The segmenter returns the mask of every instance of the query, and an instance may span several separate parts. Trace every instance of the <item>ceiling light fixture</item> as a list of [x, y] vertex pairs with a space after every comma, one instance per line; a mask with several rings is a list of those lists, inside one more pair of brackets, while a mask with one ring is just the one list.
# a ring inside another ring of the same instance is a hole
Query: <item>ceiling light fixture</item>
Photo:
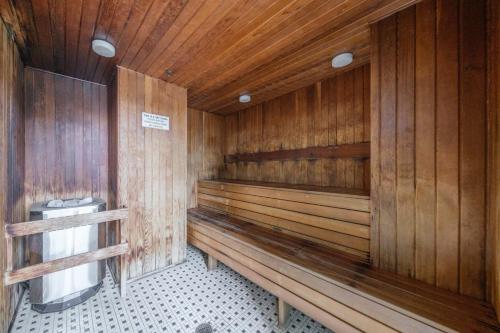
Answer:
[[115, 47], [110, 43], [104, 40], [94, 39], [92, 42], [92, 48], [94, 52], [100, 56], [110, 58], [115, 56]]
[[337, 55], [333, 57], [332, 62], [332, 67], [335, 68], [341, 68], [350, 65], [353, 61], [353, 54], [350, 52], [345, 52]]
[[251, 101], [251, 96], [248, 94], [241, 94], [239, 97], [239, 102], [242, 103], [247, 103]]

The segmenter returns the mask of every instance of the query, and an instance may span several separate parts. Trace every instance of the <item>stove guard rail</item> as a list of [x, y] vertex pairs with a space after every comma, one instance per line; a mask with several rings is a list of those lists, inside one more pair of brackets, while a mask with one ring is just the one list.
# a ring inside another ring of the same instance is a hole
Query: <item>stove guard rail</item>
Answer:
[[[80, 265], [117, 256], [120, 256], [120, 292], [122, 297], [126, 296], [127, 255], [128, 249], [126, 224], [128, 219], [128, 208], [120, 208], [122, 209], [111, 210], [94, 213], [85, 214], [34, 221], [24, 222], [5, 225], [6, 253], [6, 270], [4, 274], [4, 286], [10, 285], [42, 276], [54, 272], [74, 267]], [[119, 221], [120, 225], [120, 243], [93, 251], [49, 261], [13, 270], [13, 238], [32, 235], [39, 233], [47, 232], [83, 226], [103, 223], [113, 221]]]

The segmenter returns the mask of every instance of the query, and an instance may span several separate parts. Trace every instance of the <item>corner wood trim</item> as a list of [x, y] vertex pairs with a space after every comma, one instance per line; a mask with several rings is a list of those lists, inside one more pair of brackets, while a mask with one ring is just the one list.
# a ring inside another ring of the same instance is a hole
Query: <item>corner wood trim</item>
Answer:
[[307, 159], [311, 160], [325, 158], [342, 158], [365, 159], [370, 157], [370, 142], [364, 142], [362, 143], [340, 145], [336, 145], [317, 147], [312, 147], [297, 149], [250, 153], [225, 155], [224, 158], [225, 163], [246, 162], [257, 162], [269, 160], [286, 160]]

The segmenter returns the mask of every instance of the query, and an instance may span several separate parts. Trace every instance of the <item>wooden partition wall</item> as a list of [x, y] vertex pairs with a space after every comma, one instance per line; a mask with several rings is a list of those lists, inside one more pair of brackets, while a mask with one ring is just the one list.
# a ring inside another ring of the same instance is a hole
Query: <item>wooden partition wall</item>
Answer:
[[[24, 137], [23, 114], [23, 65], [16, 47], [2, 20], [0, 20], [0, 229], [4, 229], [4, 223], [11, 223], [23, 220], [25, 210], [23, 193], [24, 163]], [[6, 332], [19, 299], [21, 288], [17, 286], [4, 287], [3, 278], [0, 282], [0, 332]], [[5, 239], [2, 235], [0, 239], [0, 270], [4, 272], [6, 265], [6, 259], [4, 255]]]
[[[110, 97], [116, 100], [110, 102], [110, 188], [114, 193], [111, 197], [111, 205], [118, 207], [125, 206], [129, 208], [128, 234], [129, 238], [129, 278], [135, 278], [152, 271], [182, 262], [185, 258], [186, 244], [186, 222], [187, 100], [186, 89], [165, 82], [136, 72], [119, 67]], [[166, 131], [142, 127], [141, 121], [142, 112], [169, 116], [170, 130]], [[110, 230], [110, 238], [116, 238], [117, 228]]]
[[383, 269], [397, 272], [463, 294], [481, 298], [485, 298], [486, 284], [486, 107], [486, 4], [483, 0], [476, 1], [456, 0], [450, 1], [426, 0], [374, 25], [372, 32], [372, 196], [372, 263]]
[[[108, 189], [108, 119], [106, 86], [32, 68], [25, 68], [25, 96], [26, 162], [25, 199], [28, 210], [32, 203], [59, 198], [64, 199], [89, 196], [99, 197], [107, 201]], [[24, 218], [28, 221], [29, 215]]]
[[[370, 70], [368, 64], [340, 74], [334, 77], [236, 113], [225, 116], [224, 127], [224, 156], [235, 154], [280, 151], [300, 148], [345, 145], [370, 141], [370, 127], [369, 94]], [[369, 190], [369, 159], [337, 158], [339, 159], [320, 159], [314, 160], [298, 159], [275, 161], [269, 160], [258, 162], [238, 162], [226, 163], [224, 171], [220, 176], [230, 179], [234, 179], [355, 188]]]

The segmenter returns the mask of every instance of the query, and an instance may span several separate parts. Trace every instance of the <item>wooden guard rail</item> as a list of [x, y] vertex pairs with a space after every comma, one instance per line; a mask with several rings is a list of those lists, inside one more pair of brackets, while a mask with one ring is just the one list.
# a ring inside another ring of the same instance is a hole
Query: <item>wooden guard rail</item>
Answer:
[[[125, 224], [128, 218], [128, 208], [123, 208], [114, 210], [41, 220], [11, 224], [5, 225], [6, 251], [7, 264], [4, 276], [4, 285], [10, 285], [42, 276], [51, 273], [84, 264], [117, 256], [120, 256], [121, 271], [120, 278], [120, 292], [123, 298], [126, 294], [126, 271], [127, 263], [126, 256], [128, 249], [126, 230]], [[49, 261], [13, 270], [13, 238], [41, 233], [88, 225], [97, 224], [120, 220], [120, 243], [93, 251]]]
[[268, 160], [283, 160], [306, 159], [337, 158], [344, 158], [365, 159], [370, 157], [370, 143], [356, 143], [354, 144], [350, 144], [326, 146], [301, 148], [299, 149], [283, 150], [264, 152], [248, 153], [225, 155], [224, 159], [225, 163], [244, 162], [258, 162]]

